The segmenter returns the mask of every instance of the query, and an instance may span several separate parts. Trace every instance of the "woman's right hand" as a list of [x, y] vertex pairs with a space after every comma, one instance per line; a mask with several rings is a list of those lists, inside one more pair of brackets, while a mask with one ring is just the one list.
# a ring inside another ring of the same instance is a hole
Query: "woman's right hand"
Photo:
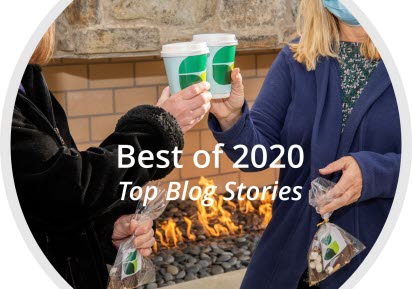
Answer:
[[242, 109], [244, 102], [245, 98], [244, 93], [244, 88], [239, 68], [235, 68], [232, 72], [231, 76], [232, 80], [232, 88], [231, 93], [229, 98], [220, 99], [216, 99], [212, 100], [212, 105], [210, 111], [218, 120], [222, 130], [223, 131], [230, 129], [237, 121], [241, 117], [242, 113]]
[[210, 89], [210, 84], [206, 82], [202, 82], [190, 86], [183, 90], [171, 96], [170, 95], [170, 88], [166, 87], [163, 91], [157, 105], [167, 111], [175, 117], [181, 128], [184, 133], [188, 131], [202, 119], [209, 110], [211, 105], [210, 102], [212, 95], [208, 90]]

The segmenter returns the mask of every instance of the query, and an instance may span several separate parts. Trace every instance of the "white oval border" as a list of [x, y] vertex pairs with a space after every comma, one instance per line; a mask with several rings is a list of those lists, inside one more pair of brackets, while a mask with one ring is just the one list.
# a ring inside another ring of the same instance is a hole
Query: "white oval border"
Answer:
[[[14, 104], [17, 90], [25, 68], [31, 55], [42, 36], [51, 24], [71, 2], [71, 0], [61, 0], [50, 12], [38, 27], [26, 46], [18, 62], [11, 78], [3, 110], [0, 144], [1, 152], [1, 163], [7, 197], [14, 217], [24, 240], [35, 258], [59, 288], [68, 289], [72, 289], [57, 272], [47, 259], [40, 249], [33, 237], [27, 225], [18, 200], [12, 173], [10, 149], [10, 130]], [[412, 137], [410, 113], [408, 107], [408, 103], [402, 82], [400, 76], [393, 59], [386, 45], [373, 25], [366, 16], [355, 4], [352, 0], [341, 0], [353, 13], [362, 24], [378, 48], [385, 62], [386, 67], [391, 78], [397, 99], [401, 122], [402, 140], [402, 148], [401, 167], [396, 196], [387, 221], [376, 243], [364, 261], [358, 269], [341, 288], [353, 288], [366, 273], [376, 260], [391, 234], [398, 219], [406, 194], [411, 165], [412, 153], [404, 148], [412, 147]]]

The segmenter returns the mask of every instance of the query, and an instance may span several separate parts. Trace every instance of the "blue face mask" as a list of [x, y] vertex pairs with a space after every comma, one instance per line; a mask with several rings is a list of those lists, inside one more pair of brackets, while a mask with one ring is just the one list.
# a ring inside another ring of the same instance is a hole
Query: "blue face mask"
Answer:
[[339, 19], [348, 25], [353, 26], [360, 26], [360, 24], [358, 21], [346, 7], [342, 5], [340, 1], [338, 0], [323, 0], [323, 6]]

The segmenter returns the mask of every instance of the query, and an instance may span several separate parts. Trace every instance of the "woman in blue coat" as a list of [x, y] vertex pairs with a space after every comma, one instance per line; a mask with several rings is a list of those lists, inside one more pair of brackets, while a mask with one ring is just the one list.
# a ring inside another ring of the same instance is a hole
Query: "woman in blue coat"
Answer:
[[[242, 289], [287, 289], [306, 288], [307, 254], [321, 216], [308, 204], [308, 193], [311, 181], [320, 175], [338, 183], [331, 193], [335, 199], [320, 210], [321, 215], [334, 210], [331, 220], [365, 244], [367, 248], [348, 264], [317, 285], [323, 289], [339, 288], [353, 273], [365, 258], [377, 239], [385, 223], [395, 194], [400, 165], [401, 145], [400, 122], [396, 99], [390, 78], [377, 50], [365, 31], [345, 7], [338, 0], [302, 0], [298, 24], [298, 33], [300, 37], [281, 51], [269, 71], [262, 88], [251, 111], [244, 98], [242, 79], [238, 69], [232, 72], [232, 92], [229, 99], [213, 101], [209, 122], [209, 126], [218, 142], [225, 144], [225, 152], [233, 161], [238, 160], [242, 152], [232, 148], [240, 143], [249, 147], [249, 154], [242, 163], [249, 164], [249, 171], [258, 171], [252, 165], [250, 153], [252, 147], [259, 144], [267, 148], [269, 165], [279, 154], [279, 150], [269, 150], [273, 144], [281, 144], [287, 152], [292, 145], [298, 144], [303, 148], [304, 162], [300, 168], [292, 168], [284, 156], [281, 162], [286, 167], [281, 169], [278, 187], [302, 187], [300, 200], [284, 200], [276, 199], [273, 209], [273, 217], [265, 231], [252, 259], [242, 284]], [[299, 158], [298, 151], [294, 149], [292, 159], [297, 162]], [[257, 164], [262, 160], [262, 155], [257, 155]]]

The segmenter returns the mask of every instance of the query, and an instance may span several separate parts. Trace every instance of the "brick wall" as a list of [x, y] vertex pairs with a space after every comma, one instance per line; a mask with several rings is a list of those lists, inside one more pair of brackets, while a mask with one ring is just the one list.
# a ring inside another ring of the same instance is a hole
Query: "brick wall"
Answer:
[[[163, 61], [157, 57], [123, 58], [90, 60], [72, 59], [57, 59], [43, 70], [49, 86], [66, 111], [69, 121], [71, 132], [80, 150], [85, 150], [91, 146], [98, 146], [102, 140], [112, 132], [118, 119], [126, 112], [135, 106], [143, 104], [155, 104], [163, 89], [167, 84]], [[245, 173], [233, 168], [230, 160], [225, 156], [221, 156], [221, 167], [217, 169], [211, 167], [203, 169], [196, 168], [193, 164], [192, 157], [194, 152], [200, 148], [211, 152], [216, 143], [207, 126], [207, 118], [205, 118], [185, 135], [185, 146], [183, 156], [180, 162], [184, 167], [180, 169], [176, 169], [166, 178], [169, 180], [188, 181], [192, 184], [196, 184], [200, 175], [215, 179], [216, 184], [221, 188], [229, 181], [243, 182], [248, 186], [254, 185], [259, 186], [273, 184], [277, 176], [277, 170], [271, 169], [257, 173]], [[236, 66], [240, 68], [244, 78], [245, 92], [249, 103], [251, 106], [259, 91], [270, 66], [276, 56], [276, 52], [270, 51], [256, 54], [251, 53], [238, 55], [236, 59]]]

